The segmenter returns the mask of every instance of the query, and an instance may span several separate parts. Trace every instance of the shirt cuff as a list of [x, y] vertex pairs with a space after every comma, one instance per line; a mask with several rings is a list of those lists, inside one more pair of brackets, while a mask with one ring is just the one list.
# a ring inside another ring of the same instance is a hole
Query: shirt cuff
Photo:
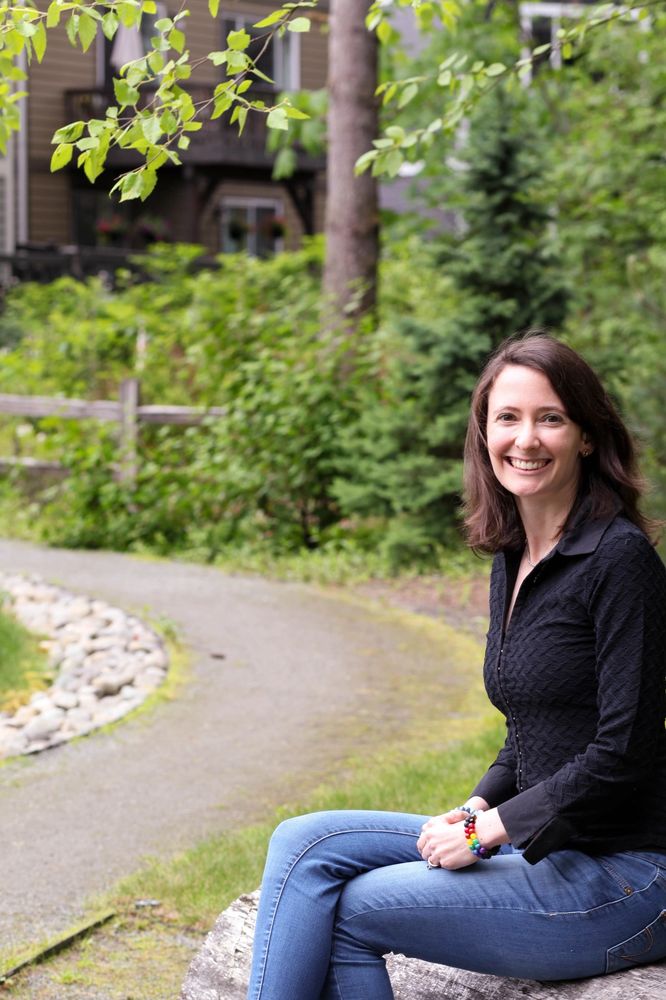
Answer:
[[575, 833], [575, 829], [569, 821], [555, 814], [543, 784], [540, 783], [520, 793], [498, 806], [498, 814], [513, 845], [523, 851], [523, 858], [533, 865], [553, 851], [558, 849], [568, 842]]

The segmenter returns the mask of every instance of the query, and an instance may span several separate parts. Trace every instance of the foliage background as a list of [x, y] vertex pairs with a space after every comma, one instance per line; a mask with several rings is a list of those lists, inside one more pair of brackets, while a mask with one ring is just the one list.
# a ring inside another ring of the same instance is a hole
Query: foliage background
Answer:
[[[414, 205], [445, 205], [456, 217], [452, 231], [437, 231], [428, 217], [415, 213], [384, 219], [378, 314], [355, 332], [327, 328], [321, 321], [322, 243], [311, 240], [301, 251], [266, 260], [224, 255], [214, 271], [193, 268], [202, 248], [158, 245], [143, 263], [148, 280], [139, 282], [122, 273], [113, 292], [99, 280], [18, 286], [7, 296], [0, 319], [0, 391], [113, 399], [123, 377], [140, 374], [144, 402], [225, 406], [227, 416], [200, 429], [148, 428], [141, 432], [139, 474], [132, 490], [116, 480], [117, 446], [111, 427], [63, 421], [4, 421], [4, 450], [58, 458], [71, 468], [70, 478], [23, 501], [15, 485], [4, 486], [3, 503], [15, 527], [60, 544], [183, 552], [212, 560], [232, 552], [363, 554], [369, 566], [391, 570], [439, 562], [449, 547], [457, 546], [461, 448], [469, 390], [487, 352], [505, 336], [531, 326], [546, 326], [580, 349], [605, 378], [642, 444], [652, 514], [666, 514], [666, 435], [660, 404], [666, 389], [664, 340], [666, 256], [666, 68], [663, 61], [664, 21], [657, 11], [648, 32], [624, 23], [590, 34], [583, 50], [560, 73], [541, 66], [530, 88], [506, 86], [489, 93], [456, 137], [436, 136], [415, 190]], [[513, 15], [505, 4], [490, 9], [470, 4], [460, 22], [458, 43], [474, 58], [512, 60], [520, 47]], [[394, 118], [407, 129], [429, 120], [438, 95], [426, 86]], [[445, 54], [452, 42], [445, 32], [432, 32], [431, 47], [410, 64], [413, 71]]]

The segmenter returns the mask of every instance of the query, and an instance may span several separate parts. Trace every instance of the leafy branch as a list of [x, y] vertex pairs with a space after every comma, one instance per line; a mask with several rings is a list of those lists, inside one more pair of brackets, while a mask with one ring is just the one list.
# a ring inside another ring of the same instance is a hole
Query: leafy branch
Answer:
[[[383, 106], [394, 105], [398, 112], [413, 101], [426, 86], [435, 86], [443, 91], [444, 103], [443, 112], [422, 128], [408, 130], [397, 124], [388, 125], [381, 136], [373, 141], [373, 148], [361, 156], [356, 163], [356, 174], [371, 168], [373, 175], [396, 176], [405, 160], [421, 158], [428, 150], [439, 132], [453, 132], [484, 95], [504, 80], [529, 78], [537, 61], [558, 47], [564, 59], [570, 59], [583, 44], [589, 32], [620, 20], [644, 20], [649, 16], [650, 8], [664, 7], [664, 0], [647, 0], [628, 6], [618, 6], [608, 3], [592, 9], [576, 23], [558, 30], [556, 43], [548, 43], [537, 46], [527, 55], [510, 64], [477, 60], [470, 65], [469, 55], [455, 50], [429, 74], [381, 83], [376, 92]], [[454, 29], [462, 10], [454, 0], [415, 0], [415, 14], [429, 28], [436, 15], [447, 29]], [[366, 25], [389, 43], [393, 36], [386, 27], [393, 6], [406, 6], [410, 0], [374, 0], [366, 19]]]

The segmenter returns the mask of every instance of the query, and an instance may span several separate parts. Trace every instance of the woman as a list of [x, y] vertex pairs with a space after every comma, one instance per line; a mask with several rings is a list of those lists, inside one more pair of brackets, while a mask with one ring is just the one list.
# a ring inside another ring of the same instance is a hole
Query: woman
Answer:
[[272, 838], [261, 890], [249, 1000], [390, 1000], [393, 996], [382, 955], [393, 952], [481, 972], [546, 980], [593, 976], [666, 957], [666, 760], [664, 674], [666, 659], [666, 571], [647, 537], [648, 524], [637, 508], [640, 489], [631, 438], [594, 372], [573, 350], [542, 333], [506, 342], [489, 361], [474, 392], [465, 452], [468, 536], [473, 548], [495, 554], [490, 587], [490, 625], [484, 671], [487, 694], [507, 719], [507, 742], [464, 804], [436, 817], [357, 811], [321, 813], [285, 821]]

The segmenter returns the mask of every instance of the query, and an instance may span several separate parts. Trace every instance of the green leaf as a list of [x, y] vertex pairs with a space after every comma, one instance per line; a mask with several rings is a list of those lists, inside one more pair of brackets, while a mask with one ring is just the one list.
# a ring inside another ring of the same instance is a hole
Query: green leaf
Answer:
[[79, 15], [71, 15], [66, 24], [66, 32], [71, 45], [75, 45], [78, 32], [79, 19]]
[[506, 71], [506, 66], [502, 63], [493, 63], [485, 68], [485, 75], [488, 77], [494, 77], [498, 76], [502, 74]]
[[35, 53], [38, 60], [41, 63], [46, 50], [47, 40], [46, 30], [43, 21], [40, 21], [37, 26], [37, 30], [32, 39]]
[[218, 14], [219, 10], [219, 6], [220, 0], [208, 0], [209, 14], [210, 12], [211, 17], [216, 18]]
[[122, 176], [112, 190], [118, 187], [121, 192], [120, 202], [140, 198], [143, 190], [143, 183], [140, 171], [134, 171]]
[[175, 49], [178, 53], [182, 53], [184, 49], [186, 39], [184, 33], [177, 28], [173, 28], [169, 33], [167, 37], [170, 46]]
[[149, 167], [145, 167], [147, 168], [141, 172], [141, 190], [140, 197], [143, 202], [148, 197], [154, 189], [157, 182], [157, 172]]
[[157, 5], [155, 0], [143, 0], [143, 14], [155, 15], [157, 12]]
[[288, 31], [296, 33], [302, 33], [310, 31], [311, 23], [308, 17], [297, 17], [292, 20], [288, 21], [286, 26]]
[[32, 38], [36, 32], [37, 26], [31, 22], [26, 20], [20, 20], [14, 23], [14, 30], [20, 35], [26, 38]]
[[100, 162], [93, 156], [91, 151], [88, 155], [83, 165], [86, 176], [91, 183], [94, 183], [97, 178], [102, 172], [103, 168]]
[[61, 12], [60, 6], [56, 0], [53, 0], [49, 5], [47, 13], [46, 26], [49, 29], [58, 25], [60, 20]]
[[112, 40], [117, 30], [119, 23], [118, 19], [113, 11], [110, 11], [102, 17], [102, 31], [107, 39]]
[[142, 119], [141, 126], [143, 133], [148, 142], [154, 145], [158, 143], [163, 133], [162, 132], [160, 121], [156, 116], [150, 116], [152, 117]]
[[238, 115], [239, 131], [239, 136], [242, 135], [245, 125], [248, 113], [248, 108], [245, 106], [240, 106]]
[[364, 172], [373, 162], [377, 157], [377, 152], [373, 150], [365, 153], [355, 162], [354, 172], [357, 176]]
[[309, 120], [311, 116], [307, 114], [299, 109], [289, 105], [286, 106], [286, 111], [288, 118], [292, 119], [301, 120]]
[[78, 140], [82, 134], [85, 126], [84, 121], [76, 121], [60, 128], [55, 132], [51, 143], [57, 143], [74, 142]]
[[65, 166], [71, 161], [74, 148], [72, 144], [62, 143], [56, 147], [52, 155], [50, 163], [50, 170], [53, 172]]
[[282, 107], [278, 107], [270, 111], [267, 117], [267, 126], [270, 128], [288, 131], [287, 111]]
[[250, 64], [249, 58], [244, 52], [232, 50], [227, 50], [227, 70], [228, 74], [232, 74], [244, 71]]
[[411, 83], [404, 88], [398, 100], [398, 108], [401, 109], [405, 107], [418, 93], [418, 87], [415, 83]]
[[273, 180], [281, 180], [292, 176], [297, 165], [297, 157], [295, 152], [290, 146], [279, 150], [276, 157], [273, 168], [272, 175]]
[[284, 10], [276, 10], [258, 22], [255, 22], [253, 26], [258, 28], [271, 26], [285, 17], [285, 13]]
[[383, 157], [382, 156], [381, 167], [390, 177], [395, 177], [398, 173], [401, 166], [404, 160], [402, 153], [398, 150], [393, 150]]
[[149, 66], [153, 73], [158, 74], [163, 70], [165, 63], [165, 59], [161, 52], [157, 51], [153, 51], [148, 55], [147, 60]]
[[186, 150], [189, 148], [191, 141], [189, 137], [185, 135], [181, 135], [179, 139], [177, 144], [179, 149]]
[[178, 126], [178, 122], [176, 117], [170, 109], [168, 109], [163, 112], [159, 121], [162, 131], [168, 135], [174, 134]]
[[113, 79], [115, 97], [118, 103], [121, 107], [132, 106], [136, 105], [140, 96], [139, 90], [130, 86], [125, 79]]
[[255, 66], [254, 66], [251, 71], [253, 75], [260, 79], [264, 80], [266, 82], [273, 84], [275, 81], [260, 70]]
[[88, 50], [97, 33], [97, 26], [96, 22], [89, 14], [82, 12], [80, 16], [79, 25], [79, 36], [81, 41], [81, 45], [84, 52]]
[[99, 145], [99, 137], [88, 136], [79, 140], [76, 144], [77, 148], [81, 151], [96, 149]]
[[243, 51], [247, 48], [251, 41], [251, 35], [243, 29], [235, 31], [230, 31], [227, 36], [227, 44], [230, 49], [234, 51]]
[[227, 59], [227, 51], [215, 51], [208, 54], [207, 59], [211, 61], [213, 65], [218, 66], [226, 63]]
[[233, 101], [231, 96], [225, 92], [216, 97], [214, 101], [214, 107], [210, 118], [215, 119], [219, 117], [232, 106]]

